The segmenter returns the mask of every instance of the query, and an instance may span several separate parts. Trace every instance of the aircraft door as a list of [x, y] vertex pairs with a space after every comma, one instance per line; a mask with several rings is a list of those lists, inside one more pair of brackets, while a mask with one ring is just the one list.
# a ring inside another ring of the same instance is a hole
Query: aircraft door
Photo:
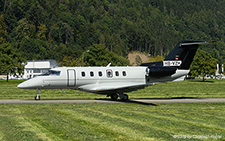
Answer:
[[76, 79], [75, 70], [71, 69], [68, 69], [67, 72], [67, 86], [70, 87], [74, 87], [76, 82]]

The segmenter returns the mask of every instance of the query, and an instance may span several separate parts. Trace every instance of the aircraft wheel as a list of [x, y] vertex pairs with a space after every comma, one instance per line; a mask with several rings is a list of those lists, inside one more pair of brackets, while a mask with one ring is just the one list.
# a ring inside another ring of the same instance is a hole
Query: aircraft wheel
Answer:
[[112, 100], [117, 100], [118, 96], [117, 94], [112, 94], [111, 97]]
[[35, 95], [35, 100], [40, 100], [40, 96], [38, 94], [36, 97]]
[[123, 99], [123, 101], [127, 101], [129, 98], [127, 94], [124, 94]]

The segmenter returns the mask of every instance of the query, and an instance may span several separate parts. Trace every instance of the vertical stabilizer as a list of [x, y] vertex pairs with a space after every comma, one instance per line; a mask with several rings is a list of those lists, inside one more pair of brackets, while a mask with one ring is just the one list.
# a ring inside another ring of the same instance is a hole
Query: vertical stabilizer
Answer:
[[175, 73], [177, 69], [188, 70], [192, 62], [197, 50], [199, 46], [199, 45], [208, 44], [208, 42], [204, 41], [181, 41], [181, 42], [177, 44], [177, 45], [169, 54], [164, 60], [164, 61], [148, 63], [142, 63], [141, 66], [148, 66], [148, 67], [150, 70], [149, 75], [152, 76], [156, 77], [161, 76], [168, 76], [174, 74], [176, 74]]
[[169, 54], [164, 60], [164, 61], [168, 61], [179, 60], [182, 62], [180, 66], [177, 68], [182, 69], [189, 69], [190, 66], [192, 62], [197, 50], [199, 46], [200, 45], [209, 43], [205, 41], [183, 41], [177, 44], [177, 45]]

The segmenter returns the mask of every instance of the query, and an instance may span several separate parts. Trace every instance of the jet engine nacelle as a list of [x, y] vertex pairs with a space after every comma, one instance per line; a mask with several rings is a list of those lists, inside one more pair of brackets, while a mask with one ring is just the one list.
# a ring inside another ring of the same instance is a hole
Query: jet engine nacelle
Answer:
[[149, 67], [149, 76], [152, 77], [160, 77], [158, 76], [162, 77], [167, 76], [174, 74], [175, 74], [175, 73], [177, 69], [178, 68], [173, 67], [169, 67], [159, 66], [153, 66]]

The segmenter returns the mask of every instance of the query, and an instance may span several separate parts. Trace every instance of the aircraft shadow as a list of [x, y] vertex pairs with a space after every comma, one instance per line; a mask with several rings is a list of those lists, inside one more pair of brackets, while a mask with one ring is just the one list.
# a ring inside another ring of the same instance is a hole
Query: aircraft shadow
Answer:
[[[153, 106], [160, 106], [153, 102], [147, 102], [149, 99], [149, 101], [154, 100], [165, 100], [180, 99], [202, 99], [204, 98], [188, 97], [172, 97], [170, 98], [144, 98], [130, 99], [126, 101], [117, 100], [115, 101], [108, 98], [104, 98], [88, 99], [65, 99], [67, 98], [61, 99], [42, 99], [39, 101], [52, 101], [54, 103], [53, 101], [55, 101], [55, 103], [65, 100], [68, 100], [68, 104], [69, 103], [70, 103], [69, 101], [72, 100], [70, 101], [74, 100], [83, 101], [87, 100], [87, 103], [91, 102], [90, 101], [94, 102], [94, 100], [101, 101], [108, 101], [110, 103], [114, 103], [112, 102], [119, 103], [132, 103], [144, 105]], [[33, 99], [23, 99], [26, 101], [36, 101]], [[75, 101], [74, 103], [76, 103]]]
[[[105, 101], [109, 101], [109, 104], [111, 100], [113, 102], [115, 101], [107, 98], [103, 98], [89, 99], [68, 99], [64, 98], [66, 99], [42, 99], [39, 101], [59, 101], [68, 100], [66, 101], [79, 100], [83, 101], [88, 100], [92, 100]], [[133, 100], [123, 101], [117, 100], [114, 102], [121, 103], [135, 103], [143, 105], [144, 105], [159, 106], [153, 103], [142, 102]], [[36, 101], [33, 99], [22, 99], [25, 101]]]
[[[153, 103], [142, 102], [133, 100], [130, 100], [130, 99], [126, 101], [116, 100], [116, 102], [123, 103], [134, 103], [144, 105], [159, 106]], [[96, 99], [94, 100], [98, 100], [111, 101], [115, 101], [110, 99], [104, 98], [100, 98], [102, 99]]]
[[192, 80], [189, 82], [196, 82], [209, 83], [216, 83], [214, 81], [206, 80], [205, 81], [201, 80]]
[[173, 97], [169, 98], [134, 98], [137, 99], [142, 100], [140, 99], [147, 100], [164, 100], [177, 99], [200, 99], [202, 98], [192, 97]]
[[128, 100], [128, 103], [134, 103], [138, 104], [145, 105], [158, 106], [157, 104], [151, 103], [143, 102], [132, 100]]

